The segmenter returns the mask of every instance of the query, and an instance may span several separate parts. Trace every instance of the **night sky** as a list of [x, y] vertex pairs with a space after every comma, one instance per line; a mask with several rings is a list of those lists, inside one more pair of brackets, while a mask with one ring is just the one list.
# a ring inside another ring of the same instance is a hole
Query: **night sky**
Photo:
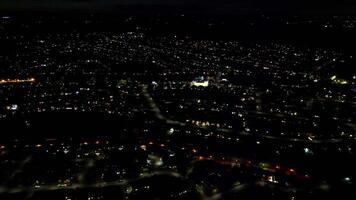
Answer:
[[149, 5], [162, 6], [184, 6], [189, 7], [194, 6], [198, 8], [201, 7], [210, 7], [220, 11], [228, 11], [232, 9], [262, 10], [285, 11], [298, 11], [303, 12], [307, 11], [326, 12], [335, 11], [349, 13], [356, 13], [356, 0], [0, 0], [0, 11], [19, 11], [19, 10], [23, 11], [39, 10], [50, 11], [54, 10], [57, 11], [80, 10], [88, 11], [109, 10], [122, 6], [134, 5], [145, 6]]

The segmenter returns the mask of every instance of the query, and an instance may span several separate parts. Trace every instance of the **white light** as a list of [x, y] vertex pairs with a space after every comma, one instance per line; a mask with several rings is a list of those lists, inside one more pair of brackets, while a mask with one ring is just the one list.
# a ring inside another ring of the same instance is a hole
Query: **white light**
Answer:
[[200, 87], [205, 87], [209, 86], [209, 81], [204, 81], [202, 82], [198, 81], [200, 82], [194, 81], [191, 83], [193, 86], [198, 86], [196, 87], [202, 86]]
[[346, 177], [345, 176], [344, 181], [349, 182], [351, 181], [351, 178], [350, 177]]
[[14, 104], [13, 104], [9, 106], [7, 106], [8, 111], [9, 110], [10, 110], [14, 111], [18, 109], [18, 105]]

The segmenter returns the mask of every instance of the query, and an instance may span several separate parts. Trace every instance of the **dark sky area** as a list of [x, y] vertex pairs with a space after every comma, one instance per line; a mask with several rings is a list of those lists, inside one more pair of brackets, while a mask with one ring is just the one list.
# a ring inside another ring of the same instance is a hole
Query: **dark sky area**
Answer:
[[238, 10], [255, 10], [281, 12], [326, 12], [351, 13], [356, 14], [356, 0], [0, 0], [0, 11], [61, 11], [65, 12], [70, 11], [83, 11], [92, 12], [113, 10], [118, 9], [123, 6], [159, 6], [189, 8], [196, 8], [198, 12], [200, 8], [207, 8], [214, 12], [234, 12]]

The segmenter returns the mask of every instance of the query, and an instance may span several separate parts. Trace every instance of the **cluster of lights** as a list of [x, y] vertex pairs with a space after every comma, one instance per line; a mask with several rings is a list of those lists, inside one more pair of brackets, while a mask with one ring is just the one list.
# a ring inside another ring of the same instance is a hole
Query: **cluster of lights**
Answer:
[[0, 80], [0, 84], [9, 84], [24, 83], [32, 83], [36, 81], [36, 79], [34, 78], [30, 78], [26, 79], [2, 79]]
[[332, 76], [330, 79], [333, 83], [338, 84], [344, 85], [349, 83], [348, 82], [348, 81], [343, 79], [337, 78], [336, 75]]

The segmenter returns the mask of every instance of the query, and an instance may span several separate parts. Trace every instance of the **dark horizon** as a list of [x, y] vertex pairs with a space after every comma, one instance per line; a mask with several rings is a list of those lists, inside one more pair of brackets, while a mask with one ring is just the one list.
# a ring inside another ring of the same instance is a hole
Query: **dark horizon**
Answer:
[[262, 13], [303, 14], [339, 14], [352, 15], [356, 14], [356, 2], [348, 0], [339, 1], [333, 0], [324, 1], [316, 0], [312, 2], [304, 0], [300, 1], [294, 0], [286, 2], [281, 0], [274, 0], [266, 2], [261, 0], [225, 0], [221, 1], [211, 0], [204, 1], [200, 0], [191, 1], [185, 0], [172, 0], [168, 1], [156, 0], [143, 1], [139, 0], [75, 0], [67, 0], [63, 1], [55, 0], [33, 0], [29, 1], [17, 0], [12, 1], [6, 0], [0, 3], [0, 12], [7, 13], [28, 13], [38, 12], [61, 13], [107, 13], [128, 12], [135, 11], [144, 13], [167, 13], [176, 12], [180, 13], [211, 14], [229, 14]]

